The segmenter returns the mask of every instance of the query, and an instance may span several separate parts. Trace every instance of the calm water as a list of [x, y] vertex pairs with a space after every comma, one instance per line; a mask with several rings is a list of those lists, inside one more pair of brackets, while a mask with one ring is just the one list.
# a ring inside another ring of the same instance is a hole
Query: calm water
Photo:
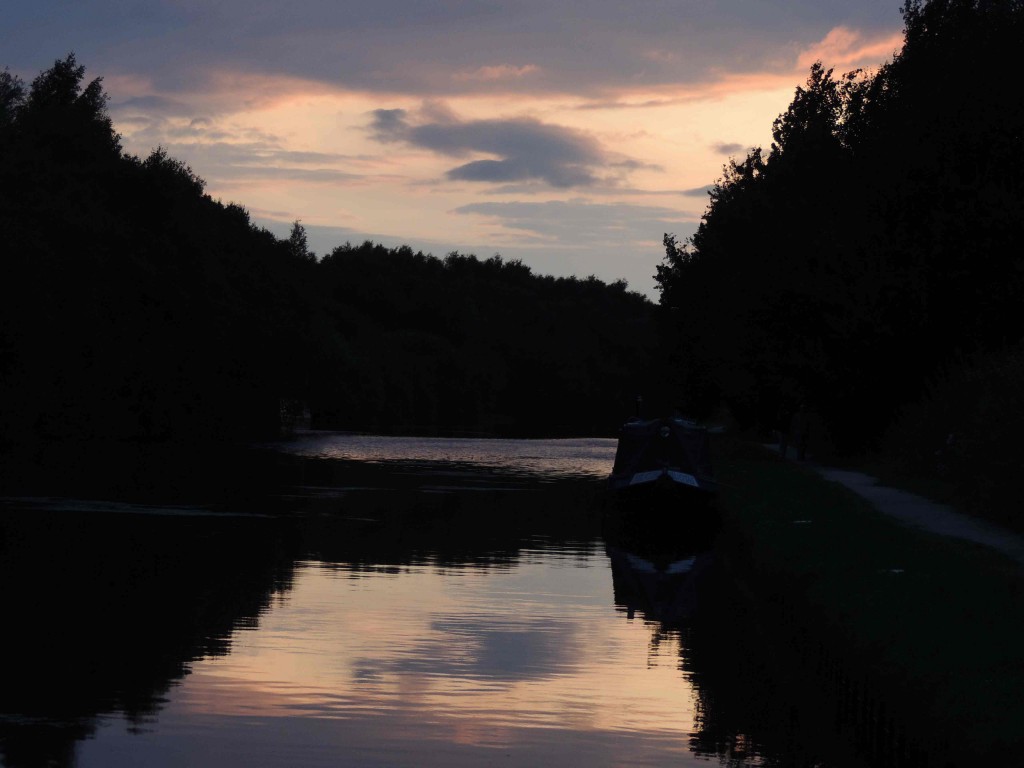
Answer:
[[60, 459], [66, 471], [8, 471], [0, 508], [0, 587], [5, 600], [5, 680], [0, 689], [0, 764], [7, 766], [518, 766], [857, 765], [822, 734], [814, 701], [793, 702], [738, 600], [721, 574], [709, 541], [650, 538], [608, 516], [601, 482], [611, 468], [613, 440], [532, 441], [444, 440], [306, 435], [284, 445], [223, 451], [191, 461], [153, 449], [84, 456], [67, 447], [40, 457], [33, 468]]

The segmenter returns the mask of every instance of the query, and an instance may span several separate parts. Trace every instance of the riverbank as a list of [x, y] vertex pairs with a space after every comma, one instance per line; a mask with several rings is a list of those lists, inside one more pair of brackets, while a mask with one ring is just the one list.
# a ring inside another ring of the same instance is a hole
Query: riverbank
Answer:
[[838, 657], [844, 678], [862, 680], [863, 695], [877, 701], [934, 765], [1006, 764], [1007, 757], [1024, 750], [1024, 705], [1019, 694], [1024, 678], [1017, 628], [1024, 615], [1024, 570], [1016, 561], [979, 544], [908, 528], [882, 514], [863, 498], [801, 466], [790, 463], [754, 444], [722, 439], [717, 451], [717, 474], [723, 485], [721, 504], [728, 523], [727, 552], [730, 565], [766, 613], [789, 629], [787, 642], [807, 664], [820, 665], [822, 654]]
[[807, 466], [825, 479], [843, 486], [871, 503], [875, 508], [904, 525], [931, 533], [975, 543], [996, 551], [1024, 566], [1024, 536], [1009, 529], [959, 511], [952, 506], [882, 483], [878, 478], [859, 471], [808, 464]]

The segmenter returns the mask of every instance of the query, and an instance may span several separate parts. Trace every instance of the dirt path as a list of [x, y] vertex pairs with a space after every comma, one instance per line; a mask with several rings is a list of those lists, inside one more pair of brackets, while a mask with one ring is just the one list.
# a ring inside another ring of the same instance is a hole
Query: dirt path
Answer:
[[[1024, 537], [997, 525], [962, 514], [950, 507], [901, 490], [879, 485], [876, 478], [860, 472], [824, 467], [811, 462], [804, 462], [805, 466], [815, 471], [827, 480], [839, 483], [869, 501], [879, 510], [906, 525], [941, 535], [963, 539], [995, 549], [1024, 565]], [[778, 453], [778, 445], [767, 447]]]

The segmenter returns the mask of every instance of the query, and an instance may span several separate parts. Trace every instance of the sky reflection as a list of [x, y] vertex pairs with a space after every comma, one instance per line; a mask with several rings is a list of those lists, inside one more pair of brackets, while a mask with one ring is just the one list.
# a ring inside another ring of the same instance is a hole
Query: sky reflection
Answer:
[[[148, 758], [172, 743], [178, 758], [172, 764], [204, 765], [209, 750], [229, 749], [236, 764], [393, 765], [473, 764], [512, 757], [517, 764], [661, 764], [688, 755], [688, 736], [693, 726], [693, 693], [679, 671], [678, 643], [650, 644], [651, 627], [616, 612], [607, 558], [597, 550], [574, 560], [544, 556], [542, 551], [508, 569], [442, 569], [429, 565], [405, 567], [398, 573], [360, 572], [357, 578], [343, 568], [308, 561], [299, 565], [291, 592], [261, 616], [259, 630], [239, 632], [230, 655], [196, 662], [151, 732], [132, 737], [134, 754], [146, 765], [161, 765], [162, 757]], [[80, 766], [110, 764], [124, 737], [116, 723], [108, 723], [93, 741], [81, 745]], [[272, 741], [270, 733], [290, 743], [279, 763], [253, 746]], [[299, 746], [308, 730], [317, 746]]]

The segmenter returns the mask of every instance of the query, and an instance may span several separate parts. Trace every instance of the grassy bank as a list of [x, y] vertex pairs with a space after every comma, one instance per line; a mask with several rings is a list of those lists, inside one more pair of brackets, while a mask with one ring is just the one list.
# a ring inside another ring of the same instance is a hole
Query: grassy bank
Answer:
[[1024, 569], [1002, 556], [972, 544], [907, 529], [885, 517], [853, 493], [801, 467], [787, 463], [756, 445], [723, 439], [717, 449], [717, 473], [724, 486], [721, 503], [728, 521], [730, 564], [770, 614], [791, 627], [800, 647], [830, 647], [886, 708], [931, 755], [930, 765], [1004, 764], [1007, 755], [1021, 755], [1024, 745], [1024, 659], [1020, 651], [1019, 627], [1024, 619]]

